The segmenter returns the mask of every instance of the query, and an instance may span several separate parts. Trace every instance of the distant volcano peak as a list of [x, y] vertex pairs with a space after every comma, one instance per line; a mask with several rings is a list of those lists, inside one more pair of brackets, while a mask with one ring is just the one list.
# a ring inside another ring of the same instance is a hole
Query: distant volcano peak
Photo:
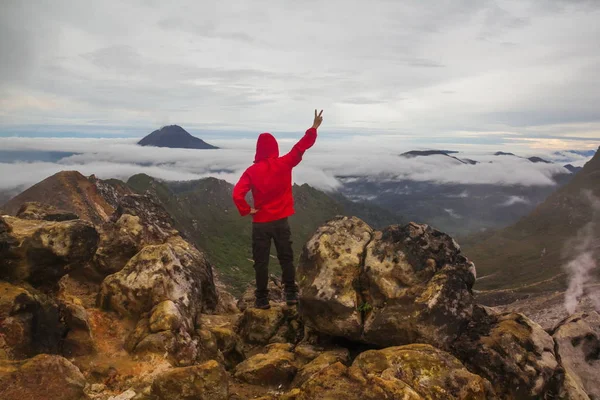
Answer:
[[192, 149], [218, 149], [218, 147], [209, 144], [189, 133], [179, 125], [168, 125], [154, 131], [138, 142], [139, 145], [146, 146]]

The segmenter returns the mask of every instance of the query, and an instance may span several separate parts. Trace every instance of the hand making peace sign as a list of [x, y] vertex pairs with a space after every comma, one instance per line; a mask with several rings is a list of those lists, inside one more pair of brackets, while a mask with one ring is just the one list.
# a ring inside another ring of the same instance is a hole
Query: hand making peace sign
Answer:
[[312, 127], [316, 129], [318, 129], [321, 124], [323, 120], [323, 119], [322, 115], [323, 111], [322, 109], [318, 115], [317, 116], [317, 111], [315, 108], [315, 115], [313, 125]]

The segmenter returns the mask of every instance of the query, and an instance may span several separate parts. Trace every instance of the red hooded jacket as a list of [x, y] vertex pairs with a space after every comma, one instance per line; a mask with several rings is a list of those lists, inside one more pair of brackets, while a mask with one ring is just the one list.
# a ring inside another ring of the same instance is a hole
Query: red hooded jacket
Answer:
[[252, 191], [254, 206], [258, 211], [253, 217], [253, 221], [259, 223], [269, 222], [294, 215], [294, 202], [292, 194], [292, 169], [301, 162], [304, 152], [315, 144], [318, 131], [314, 128], [310, 128], [290, 152], [280, 158], [277, 140], [270, 133], [262, 133], [257, 140], [256, 152], [254, 164], [246, 170], [234, 188], [233, 193], [233, 200], [241, 215], [246, 217], [252, 209], [245, 199], [248, 192]]

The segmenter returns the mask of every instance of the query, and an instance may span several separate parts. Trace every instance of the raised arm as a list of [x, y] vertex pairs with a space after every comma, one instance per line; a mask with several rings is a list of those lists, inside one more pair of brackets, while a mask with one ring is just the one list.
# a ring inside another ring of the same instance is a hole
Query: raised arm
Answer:
[[313, 146], [317, 138], [317, 130], [321, 124], [323, 120], [322, 115], [323, 111], [322, 109], [318, 115], [315, 108], [315, 114], [314, 121], [312, 127], [308, 129], [303, 137], [294, 146], [291, 151], [282, 157], [282, 160], [292, 168], [296, 166], [301, 162], [304, 152]]

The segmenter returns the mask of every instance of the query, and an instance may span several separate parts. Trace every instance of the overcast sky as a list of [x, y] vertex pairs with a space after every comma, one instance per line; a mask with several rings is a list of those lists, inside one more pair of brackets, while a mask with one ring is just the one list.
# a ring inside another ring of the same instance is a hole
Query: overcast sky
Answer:
[[310, 125], [314, 107], [325, 109], [322, 131], [333, 135], [354, 134], [395, 134], [418, 138], [452, 138], [463, 143], [475, 142], [522, 143], [540, 148], [597, 148], [600, 137], [600, 0], [501, 1], [482, 0], [414, 1], [172, 1], [144, 0], [132, 1], [2, 0], [0, 22], [0, 135], [98, 135], [141, 136], [165, 124], [179, 124], [199, 136], [222, 137], [266, 131], [279, 132], [301, 131]]

